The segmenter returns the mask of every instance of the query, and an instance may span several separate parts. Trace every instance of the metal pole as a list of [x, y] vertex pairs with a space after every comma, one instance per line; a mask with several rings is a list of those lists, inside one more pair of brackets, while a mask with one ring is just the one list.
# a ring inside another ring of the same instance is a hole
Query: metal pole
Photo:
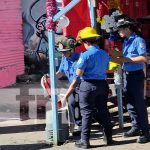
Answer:
[[62, 15], [66, 13], [72, 8], [79, 2], [82, 0], [73, 0], [67, 5], [53, 17], [53, 21], [57, 21]]
[[123, 118], [123, 111], [122, 96], [122, 71], [120, 66], [119, 69], [118, 67], [116, 71], [115, 69], [114, 76], [114, 82], [116, 87], [117, 95], [118, 108], [119, 120], [119, 128], [123, 128], [123, 121], [124, 123]]
[[59, 130], [58, 123], [58, 119], [57, 104], [56, 87], [56, 74], [55, 57], [55, 41], [54, 34], [55, 26], [55, 22], [53, 22], [52, 18], [57, 11], [56, 1], [54, 0], [47, 0], [46, 5], [47, 17], [47, 22], [46, 26], [48, 31], [48, 44], [49, 64], [49, 70], [51, 86], [51, 92], [52, 108], [52, 120], [53, 136], [53, 143], [54, 145], [58, 145], [59, 136], [58, 132]]
[[95, 28], [96, 30], [96, 20], [95, 9], [96, 5], [95, 7], [96, 3], [95, 0], [88, 0], [89, 7], [90, 13], [91, 27]]
[[59, 137], [58, 130], [59, 132], [58, 121], [57, 105], [57, 100], [56, 89], [57, 85], [56, 87], [56, 72], [55, 57], [55, 48], [54, 31], [48, 31], [49, 47], [49, 58], [50, 70], [49, 74], [50, 72], [51, 86], [51, 92], [52, 108], [52, 122], [53, 120], [52, 124], [53, 122], [52, 128], [53, 126], [53, 141], [56, 146], [58, 143]]
[[56, 14], [57, 10], [56, 7], [56, 1], [54, 0], [47, 0], [47, 17], [47, 21], [48, 39], [48, 44], [49, 52], [48, 50], [49, 58], [49, 66], [50, 66], [49, 70], [51, 86], [51, 91], [52, 109], [52, 117], [53, 139], [53, 143], [54, 145], [58, 145], [59, 137], [59, 132], [58, 119], [57, 104], [56, 85], [56, 73], [55, 56], [55, 35], [54, 37], [55, 31], [55, 25], [57, 20], [64, 14], [77, 4], [80, 0], [74, 0], [68, 4], [65, 8]]
[[123, 110], [122, 97], [122, 85], [116, 85], [117, 95], [118, 106], [119, 120], [119, 128], [121, 128], [122, 130], [123, 126]]

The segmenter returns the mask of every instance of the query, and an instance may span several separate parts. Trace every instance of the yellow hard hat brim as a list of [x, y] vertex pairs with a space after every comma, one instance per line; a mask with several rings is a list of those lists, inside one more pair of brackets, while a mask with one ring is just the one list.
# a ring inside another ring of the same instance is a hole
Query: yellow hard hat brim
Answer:
[[96, 37], [100, 37], [101, 36], [97, 34], [94, 34], [90, 35], [88, 37], [88, 35], [81, 38], [79, 37], [81, 39], [87, 39]]

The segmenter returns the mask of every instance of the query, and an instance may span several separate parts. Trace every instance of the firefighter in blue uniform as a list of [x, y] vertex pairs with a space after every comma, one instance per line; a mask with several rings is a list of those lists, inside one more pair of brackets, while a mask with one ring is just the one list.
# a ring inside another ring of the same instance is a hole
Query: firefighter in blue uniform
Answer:
[[[60, 66], [57, 72], [56, 73], [57, 78], [60, 78], [64, 76], [65, 75], [68, 79], [71, 84], [73, 80], [75, 75], [75, 69], [76, 63], [79, 58], [79, 53], [75, 52], [75, 47], [79, 46], [80, 44], [71, 36], [63, 36], [59, 38], [57, 44], [57, 50], [62, 53], [62, 58]], [[72, 135], [79, 135], [81, 131], [81, 124], [82, 118], [80, 112], [79, 106], [78, 102], [79, 103], [76, 99], [76, 95], [78, 94], [78, 88], [76, 88], [76, 89], [70, 96], [68, 101], [69, 103], [69, 107], [71, 114], [71, 118], [78, 127], [78, 129], [72, 133], [74, 134]], [[78, 113], [76, 116], [75, 109], [78, 108]]]
[[76, 141], [75, 146], [81, 148], [85, 148], [85, 149], [90, 147], [89, 139], [90, 139], [90, 128], [92, 120], [93, 115], [96, 107], [97, 115], [97, 121], [103, 126], [104, 132], [104, 140], [108, 145], [113, 143], [112, 136], [112, 126], [110, 118], [110, 115], [107, 106], [107, 101], [108, 97], [109, 89], [106, 79], [106, 73], [108, 69], [109, 60], [109, 56], [104, 50], [100, 49], [100, 48], [97, 43], [98, 43], [100, 36], [101, 35], [97, 34], [96, 30], [90, 27], [87, 27], [79, 31], [78, 35], [79, 41], [83, 42], [84, 46], [87, 50], [81, 54], [79, 59], [77, 63], [76, 78], [72, 83], [69, 88], [64, 98], [65, 99], [67, 99], [71, 92], [75, 89], [76, 85], [80, 82], [79, 91], [79, 102], [82, 118], [82, 124], [81, 139], [78, 141]]
[[147, 61], [146, 52], [146, 47], [145, 40], [142, 38], [137, 34], [138, 28], [135, 21], [127, 16], [122, 16], [118, 18], [117, 24], [118, 32], [121, 38], [124, 38], [123, 49], [123, 54], [119, 53], [112, 53], [112, 59], [117, 62], [122, 64], [122, 68], [124, 71], [126, 75], [126, 82], [127, 80], [126, 90], [127, 90], [125, 94], [127, 104], [127, 108], [131, 121], [132, 126], [130, 130], [124, 133], [124, 137], [129, 137], [133, 136], [140, 135], [138, 139], [137, 140], [138, 143], [145, 143], [149, 141], [149, 134], [148, 119], [147, 110], [144, 98], [144, 78], [145, 80], [144, 72], [143, 70]]

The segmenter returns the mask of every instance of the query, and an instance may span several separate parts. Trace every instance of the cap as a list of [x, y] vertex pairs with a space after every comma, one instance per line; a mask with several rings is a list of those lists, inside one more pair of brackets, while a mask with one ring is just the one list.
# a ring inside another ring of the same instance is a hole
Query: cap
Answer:
[[136, 23], [137, 22], [128, 16], [124, 15], [119, 15], [121, 16], [118, 16], [116, 25], [118, 30], [119, 28], [124, 27], [125, 27], [129, 25], [135, 25]]
[[72, 36], [64, 36], [59, 38], [56, 47], [57, 45], [57, 50], [61, 52], [68, 51], [72, 50], [73, 49], [76, 47], [82, 45], [76, 41]]

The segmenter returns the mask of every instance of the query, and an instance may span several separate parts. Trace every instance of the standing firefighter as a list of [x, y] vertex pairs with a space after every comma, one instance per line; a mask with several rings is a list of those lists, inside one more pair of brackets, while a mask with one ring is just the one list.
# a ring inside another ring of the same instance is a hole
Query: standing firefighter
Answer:
[[106, 79], [106, 72], [108, 69], [109, 60], [109, 56], [104, 50], [100, 49], [97, 43], [98, 43], [100, 36], [101, 35], [97, 34], [96, 30], [90, 27], [87, 27], [79, 31], [78, 35], [79, 41], [83, 42], [84, 46], [87, 50], [81, 54], [79, 59], [77, 63], [76, 78], [71, 84], [69, 89], [64, 98], [65, 99], [66, 98], [67, 99], [70, 94], [75, 88], [75, 87], [79, 81], [81, 82], [79, 88], [79, 103], [81, 111], [82, 119], [82, 124], [81, 139], [78, 141], [76, 141], [75, 146], [81, 148], [85, 148], [85, 149], [90, 147], [89, 139], [90, 139], [90, 128], [92, 120], [93, 115], [96, 107], [97, 112], [98, 122], [103, 126], [104, 136], [104, 140], [106, 143], [108, 145], [113, 143], [112, 136], [112, 126], [109, 112], [107, 108], [107, 103], [109, 88]]
[[138, 139], [137, 140], [138, 143], [145, 143], [149, 141], [149, 134], [148, 119], [147, 110], [144, 98], [144, 80], [145, 78], [143, 70], [145, 66], [145, 62], [147, 62], [146, 51], [146, 47], [145, 40], [139, 36], [138, 37], [137, 33], [138, 26], [136, 26], [137, 23], [132, 19], [127, 16], [120, 16], [117, 22], [117, 24], [118, 32], [121, 38], [124, 38], [123, 49], [123, 56], [122, 54], [112, 53], [112, 59], [115, 61], [123, 64], [122, 67], [126, 75], [127, 84], [126, 87], [126, 91], [125, 95], [127, 103], [127, 109], [129, 114], [131, 118], [131, 122], [132, 126], [130, 130], [124, 133], [124, 137], [129, 137], [133, 136], [140, 135]]

